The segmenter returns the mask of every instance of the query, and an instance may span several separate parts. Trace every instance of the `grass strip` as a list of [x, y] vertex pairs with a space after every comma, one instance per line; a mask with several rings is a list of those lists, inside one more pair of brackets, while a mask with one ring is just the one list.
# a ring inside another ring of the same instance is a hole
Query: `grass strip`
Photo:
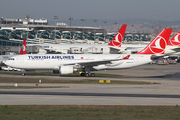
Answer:
[[[16, 77], [12, 78], [13, 77], [0, 77], [0, 83], [38, 83], [40, 79], [41, 81], [41, 83], [62, 83], [77, 84], [151, 84], [151, 82], [147, 82], [135, 81], [121, 81], [111, 80], [110, 83], [99, 83], [99, 80], [95, 79], [91, 79], [75, 80], [61, 80], [61, 78], [59, 78], [59, 80], [52, 79], [40, 78], [25, 78], [21, 77], [23, 78]], [[155, 84], [159, 84], [157, 83], [152, 83]]]
[[12, 86], [0, 86], [0, 89], [27, 89], [40, 88], [70, 88], [67, 86], [16, 86], [18, 87]]
[[101, 120], [99, 119], [108, 120], [117, 120], [121, 119], [126, 120], [150, 120], [148, 119], [157, 120], [168, 120], [172, 119], [173, 120], [179, 120], [180, 118], [180, 106], [176, 105], [177, 106], [119, 106], [105, 105], [107, 106], [99, 105], [94, 106], [92, 105], [2, 105], [4, 106], [0, 106], [0, 118], [3, 120], [35, 120], [33, 119], [40, 120], [82, 120], [80, 119], [87, 120]]
[[[55, 74], [51, 72], [28, 72], [27, 70], [26, 75], [41, 75], [56, 76], [60, 76], [60, 75], [61, 74]], [[99, 73], [95, 73], [96, 76], [105, 76], [110, 77], [117, 76], [121, 76], [123, 75], [111, 74], [107, 74]], [[4, 72], [0, 72], [0, 74], [6, 74], [19, 75], [22, 73], [20, 72], [15, 72], [8, 71]], [[67, 76], [71, 77], [75, 76], [79, 76], [79, 73], [76, 72], [76, 73], [64, 75], [61, 75], [61, 76]]]

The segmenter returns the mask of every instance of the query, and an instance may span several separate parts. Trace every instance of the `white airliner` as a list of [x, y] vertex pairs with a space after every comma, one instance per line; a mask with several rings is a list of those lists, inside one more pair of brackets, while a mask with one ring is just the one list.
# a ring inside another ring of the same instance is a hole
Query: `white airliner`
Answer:
[[[164, 29], [157, 37], [156, 36], [152, 42], [141, 51], [135, 54], [46, 54], [42, 55], [36, 54], [29, 54], [16, 56], [12, 57], [5, 61], [4, 62], [5, 64], [9, 66], [26, 70], [33, 70], [44, 69], [57, 71], [61, 74], [69, 74], [78, 71], [82, 71], [86, 73], [85, 75], [88, 76], [95, 76], [95, 74], [94, 73], [90, 73], [90, 71], [97, 70], [117, 69], [128, 68], [141, 65], [146, 64], [152, 61], [152, 59], [160, 57], [164, 55], [165, 48], [170, 36], [172, 29]], [[26, 73], [22, 73], [23, 76]]]
[[115, 54], [116, 52], [116, 55], [119, 51], [124, 50], [123, 47], [119, 47], [121, 46], [121, 43], [124, 37], [124, 34], [126, 30], [127, 25], [125, 24], [124, 24], [117, 33], [109, 44], [29, 44], [26, 46], [31, 46], [36, 45], [41, 46], [39, 47], [45, 50], [50, 53], [60, 53], [64, 54], [73, 53], [73, 54], [78, 53], [93, 54], [91, 53], [108, 54]]
[[180, 31], [173, 37], [172, 37], [170, 41], [168, 41], [166, 50], [165, 51], [166, 54], [172, 54], [170, 55], [175, 56], [180, 55]]
[[[19, 55], [24, 54], [26, 54], [26, 40], [25, 38], [21, 47], [21, 49], [19, 53]], [[10, 58], [11, 57], [16, 56], [14, 55], [0, 55], [0, 65], [1, 65], [3, 60], [6, 60]]]
[[[168, 55], [174, 56], [175, 55], [180, 55], [180, 31], [176, 34], [174, 34], [176, 35], [172, 37], [167, 43], [166, 50], [165, 48], [165, 53], [168, 57]], [[125, 50], [129, 50], [140, 51], [147, 45], [141, 45], [127, 44], [122, 44], [123, 48], [125, 48]], [[155, 46], [160, 48], [160, 46], [157, 45]]]

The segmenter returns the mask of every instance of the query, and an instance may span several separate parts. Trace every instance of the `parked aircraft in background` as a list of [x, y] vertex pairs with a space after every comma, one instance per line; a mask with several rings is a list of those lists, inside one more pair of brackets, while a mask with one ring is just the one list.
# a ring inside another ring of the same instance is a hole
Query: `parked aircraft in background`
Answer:
[[[117, 33], [109, 44], [36, 44], [35, 45], [41, 46], [39, 47], [47, 51], [47, 53], [54, 53], [69, 54], [67, 53], [74, 54], [79, 54], [83, 53], [88, 54], [116, 54], [120, 51], [123, 50], [123, 47], [120, 47], [126, 30], [127, 25], [125, 24], [124, 24]], [[30, 44], [27, 46], [33, 46], [34, 44]]]
[[24, 38], [23, 43], [21, 47], [21, 49], [19, 53], [20, 54], [26, 54], [26, 38], [25, 40]]
[[[168, 42], [165, 50], [165, 53], [168, 57], [168, 55], [172, 56], [177, 55], [175, 56], [180, 55], [180, 31], [176, 34], [174, 34], [176, 35], [172, 37]], [[142, 50], [146, 45], [140, 44], [142, 45], [130, 44], [122, 44], [123, 48], [125, 48], [125, 51], [120, 51], [125, 53], [132, 52], [138, 52]]]
[[[82, 71], [84, 72], [86, 76], [95, 76], [95, 74], [94, 73], [90, 73], [90, 71], [99, 70], [117, 69], [128, 68], [137, 66], [149, 63], [154, 59], [159, 59], [157, 58], [163, 56], [165, 51], [166, 45], [168, 41], [172, 31], [172, 29], [165, 29], [161, 31], [158, 36], [154, 38], [155, 39], [149, 43], [143, 50], [135, 54], [65, 54], [46, 54], [42, 55], [38, 54], [29, 54], [11, 57], [6, 61], [4, 61], [5, 64], [9, 66], [26, 70], [36, 70], [41, 69], [54, 70], [54, 72], [57, 72], [61, 74], [70, 74], [77, 71]], [[22, 73], [23, 76], [26, 73]]]
[[171, 54], [171, 56], [175, 56], [180, 55], [180, 30], [175, 36], [171, 38], [172, 39], [168, 41], [167, 46], [165, 53], [167, 54]]
[[[24, 54], [26, 54], [26, 38], [25, 40], [24, 38], [23, 43], [21, 47], [21, 51], [20, 49], [19, 55]], [[12, 55], [0, 55], [0, 65], [1, 65], [3, 60], [6, 60], [11, 57], [16, 56], [14, 54]]]

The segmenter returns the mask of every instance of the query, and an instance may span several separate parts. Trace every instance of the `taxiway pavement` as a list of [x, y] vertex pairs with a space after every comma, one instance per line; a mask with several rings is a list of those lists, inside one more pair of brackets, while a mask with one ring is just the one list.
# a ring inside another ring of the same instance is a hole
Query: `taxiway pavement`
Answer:
[[[151, 65], [146, 65], [133, 68], [120, 70], [109, 70], [108, 73], [120, 74], [125, 76], [115, 77], [95, 77], [92, 79], [99, 79], [122, 80], [154, 82], [157, 82], [162, 84], [139, 85], [129, 85], [107, 84], [47, 84], [41, 83], [40, 86], [66, 86], [66, 88], [47, 88], [25, 89], [0, 89], [0, 105], [175, 105], [180, 105], [180, 78], [178, 77], [180, 64], [172, 65]], [[61, 79], [72, 79], [70, 80], [88, 79], [85, 77], [70, 77], [48, 76], [31, 76], [11, 75], [3, 74], [2, 77], [17, 77], [38, 78], [42, 77], [44, 78], [60, 80]], [[2, 86], [13, 85], [12, 83], [1, 83]], [[17, 84], [23, 86], [32, 86], [36, 84]], [[107, 71], [97, 71], [103, 73], [107, 72]], [[173, 77], [174, 74], [177, 77]]]

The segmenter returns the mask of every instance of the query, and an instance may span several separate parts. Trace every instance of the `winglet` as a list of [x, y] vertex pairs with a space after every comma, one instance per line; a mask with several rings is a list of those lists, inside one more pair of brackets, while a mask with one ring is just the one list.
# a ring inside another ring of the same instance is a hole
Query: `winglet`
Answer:
[[25, 38], [21, 47], [21, 52], [20, 50], [19, 54], [26, 54], [26, 40]]
[[167, 45], [172, 46], [180, 46], [180, 31], [173, 37], [172, 38], [170, 41], [168, 41]]
[[124, 35], [126, 30], [127, 24], [123, 24], [119, 31], [118, 32], [111, 41], [108, 45], [111, 46], [116, 46], [121, 47], [122, 39], [123, 41]]
[[129, 59], [130, 55], [128, 55], [124, 57], [123, 60], [128, 59]]
[[163, 29], [148, 45], [141, 51], [135, 54], [164, 54], [166, 46], [170, 37], [172, 30], [173, 29]]

